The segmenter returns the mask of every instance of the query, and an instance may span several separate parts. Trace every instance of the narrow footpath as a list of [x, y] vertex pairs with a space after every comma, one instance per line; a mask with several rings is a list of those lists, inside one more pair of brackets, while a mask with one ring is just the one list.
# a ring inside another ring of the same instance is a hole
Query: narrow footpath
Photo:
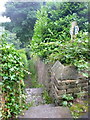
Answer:
[[33, 106], [29, 108], [29, 109], [25, 111], [24, 115], [19, 116], [19, 118], [72, 118], [72, 117], [68, 108], [66, 107], [56, 106], [53, 104], [45, 104], [45, 102], [42, 96], [43, 90], [43, 88], [26, 88], [27, 97], [26, 102], [29, 103], [33, 103]]

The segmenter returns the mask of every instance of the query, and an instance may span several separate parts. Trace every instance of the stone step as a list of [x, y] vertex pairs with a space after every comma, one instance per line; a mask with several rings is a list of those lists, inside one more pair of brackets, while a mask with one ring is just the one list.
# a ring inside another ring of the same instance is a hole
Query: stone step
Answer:
[[38, 108], [41, 107], [39, 108], [44, 107], [55, 107], [55, 105], [53, 104], [46, 104], [37, 106]]
[[34, 95], [41, 95], [43, 92], [43, 88], [26, 88], [25, 90], [27, 94]]
[[25, 89], [26, 93], [26, 103], [33, 103], [33, 106], [36, 106], [44, 103], [44, 101], [42, 97], [43, 89], [44, 88], [27, 88]]
[[46, 105], [39, 105], [41, 106], [31, 107], [26, 111], [25, 112], [24, 116], [19, 116], [19, 118], [72, 118], [71, 114], [68, 108], [67, 107], [63, 107], [57, 106], [58, 107], [53, 107]]
[[40, 96], [27, 96], [26, 103], [33, 103], [35, 105], [44, 104], [44, 101], [42, 97]]

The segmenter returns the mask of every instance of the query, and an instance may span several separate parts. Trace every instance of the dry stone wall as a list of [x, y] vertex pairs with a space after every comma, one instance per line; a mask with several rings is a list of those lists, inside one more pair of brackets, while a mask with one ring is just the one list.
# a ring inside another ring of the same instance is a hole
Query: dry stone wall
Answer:
[[51, 69], [51, 73], [54, 74], [57, 79], [64, 80], [71, 79], [69, 80], [73, 79], [77, 79], [78, 75], [77, 68], [76, 70], [75, 66], [66, 66], [62, 65], [59, 61], [56, 61], [56, 62]]
[[43, 62], [38, 58], [36, 62], [36, 66], [38, 77], [38, 83], [42, 84], [48, 89], [49, 89], [50, 77], [48, 69], [48, 65], [44, 64], [44, 62]]
[[51, 85], [50, 90], [50, 94], [57, 102], [57, 103], [61, 101], [63, 94], [79, 94], [81, 92], [87, 93], [88, 91], [88, 79], [84, 78], [85, 77], [81, 78], [83, 77], [80, 78], [76, 68], [73, 66], [66, 66], [62, 65], [58, 60], [53, 66], [51, 69], [51, 80], [50, 87]]
[[[38, 81], [40, 84], [44, 84], [46, 88], [49, 92], [51, 97], [55, 100], [57, 101], [57, 103], [61, 101], [63, 94], [80, 94], [78, 93], [83, 92], [87, 93], [88, 91], [88, 79], [85, 78], [81, 76], [79, 76], [79, 74], [75, 66], [66, 66], [62, 65], [59, 61], [55, 61], [57, 62], [53, 65], [54, 66], [48, 67], [48, 65], [46, 65], [39, 59], [38, 58], [37, 65], [38, 77]], [[50, 75], [49, 73], [50, 71]]]

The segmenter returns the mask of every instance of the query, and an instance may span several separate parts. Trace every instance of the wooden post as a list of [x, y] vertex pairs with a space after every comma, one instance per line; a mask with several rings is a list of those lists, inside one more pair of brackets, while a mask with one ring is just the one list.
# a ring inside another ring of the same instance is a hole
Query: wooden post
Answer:
[[73, 21], [71, 24], [70, 32], [71, 38], [72, 43], [76, 37], [77, 33], [78, 35], [79, 28], [76, 21]]

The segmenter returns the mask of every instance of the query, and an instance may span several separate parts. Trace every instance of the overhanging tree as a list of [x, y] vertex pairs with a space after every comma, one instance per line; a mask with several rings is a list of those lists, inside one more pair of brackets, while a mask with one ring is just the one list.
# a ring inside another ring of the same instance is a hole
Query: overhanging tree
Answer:
[[37, 17], [38, 21], [37, 19], [34, 30], [34, 34], [33, 39], [39, 41], [40, 41], [40, 39], [45, 42], [60, 40], [70, 40], [70, 35], [69, 31], [70, 29], [70, 25], [72, 21], [77, 21], [79, 26], [80, 30], [85, 31], [89, 30], [88, 29], [88, 3], [70, 2], [58, 3], [60, 2], [54, 2], [50, 3], [46, 3], [48, 4], [44, 6], [37, 12]]
[[7, 2], [5, 6], [6, 7], [6, 11], [3, 14], [3, 16], [6, 16], [10, 18], [11, 20], [12, 21], [4, 24], [6, 30], [10, 30], [8, 31], [16, 33], [17, 38], [19, 38], [22, 43], [22, 47], [24, 47], [24, 46], [27, 42], [27, 45], [32, 38], [34, 25], [36, 20], [36, 11], [40, 8], [40, 4], [42, 3], [36, 2]]
[[[87, 67], [87, 60], [89, 60], [90, 53], [89, 55], [88, 37], [84, 32], [88, 31], [88, 3], [70, 2], [58, 3], [60, 2], [53, 3], [53, 2], [51, 3], [47, 3], [47, 5], [43, 6], [42, 7], [37, 13], [37, 20], [34, 29], [34, 34], [31, 44], [32, 55], [38, 55], [41, 59], [46, 61], [49, 62], [55, 62], [56, 60], [60, 60], [62, 63], [67, 64], [72, 64], [76, 66], [81, 69]], [[72, 21], [77, 21], [80, 29], [78, 37], [73, 43], [69, 41], [71, 40], [70, 35], [70, 25]]]

